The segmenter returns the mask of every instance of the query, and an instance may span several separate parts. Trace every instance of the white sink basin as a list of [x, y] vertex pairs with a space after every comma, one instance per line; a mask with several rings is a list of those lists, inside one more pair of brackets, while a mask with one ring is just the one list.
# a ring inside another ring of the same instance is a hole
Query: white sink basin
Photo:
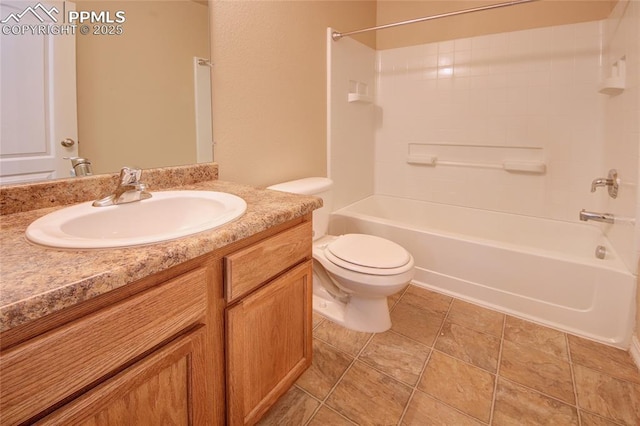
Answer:
[[208, 191], [165, 191], [152, 193], [152, 198], [131, 203], [102, 207], [94, 207], [91, 202], [84, 203], [58, 210], [34, 221], [26, 230], [26, 236], [30, 241], [47, 246], [62, 248], [99, 248], [122, 247], [160, 242], [178, 238], [221, 226], [241, 216], [246, 210], [247, 204], [242, 198], [228, 193]]

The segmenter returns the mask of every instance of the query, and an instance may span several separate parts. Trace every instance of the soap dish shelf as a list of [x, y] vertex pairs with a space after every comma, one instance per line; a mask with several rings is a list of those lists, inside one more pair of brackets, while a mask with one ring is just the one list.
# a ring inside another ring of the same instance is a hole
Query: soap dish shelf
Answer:
[[356, 93], [348, 93], [348, 102], [353, 103], [351, 102], [366, 103], [373, 103], [373, 96], [364, 94]]

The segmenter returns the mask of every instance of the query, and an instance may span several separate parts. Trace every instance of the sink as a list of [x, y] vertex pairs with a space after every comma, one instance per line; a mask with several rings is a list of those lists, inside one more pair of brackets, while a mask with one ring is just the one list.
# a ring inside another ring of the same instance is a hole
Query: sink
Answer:
[[27, 227], [26, 236], [32, 242], [46, 246], [62, 248], [102, 248], [125, 247], [160, 242], [182, 237], [221, 226], [241, 216], [246, 210], [246, 202], [241, 198], [233, 194], [211, 191], [164, 191], [152, 193], [152, 198], [135, 202], [102, 207], [92, 207], [92, 201], [57, 210], [36, 220]]

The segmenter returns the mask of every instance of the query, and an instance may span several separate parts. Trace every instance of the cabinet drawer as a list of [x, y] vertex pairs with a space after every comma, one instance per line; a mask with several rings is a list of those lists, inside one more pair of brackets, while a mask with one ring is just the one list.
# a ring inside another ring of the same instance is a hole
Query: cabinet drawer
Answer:
[[308, 221], [225, 257], [225, 297], [227, 302], [231, 302], [250, 292], [273, 277], [303, 260], [311, 257], [312, 233], [312, 223]]
[[210, 405], [210, 401], [205, 398], [207, 377], [204, 373], [202, 363], [205, 358], [204, 345], [206, 329], [203, 325], [200, 328], [179, 337], [112, 378], [102, 383], [40, 421], [36, 425], [142, 425], [212, 425]]
[[117, 304], [93, 313], [11, 349], [0, 355], [0, 374], [2, 381], [0, 400], [3, 422], [11, 424], [24, 422], [52, 406], [96, 384], [102, 379], [156, 346], [201, 320], [205, 314], [207, 302], [206, 285], [207, 281], [206, 268], [200, 268], [175, 278], [162, 285], [131, 297]]

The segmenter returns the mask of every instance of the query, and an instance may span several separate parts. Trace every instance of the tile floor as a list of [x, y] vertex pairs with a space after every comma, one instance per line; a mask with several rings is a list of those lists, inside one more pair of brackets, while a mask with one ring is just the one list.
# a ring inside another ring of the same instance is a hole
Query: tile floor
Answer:
[[390, 300], [393, 327], [390, 331], [378, 334], [361, 333], [348, 330], [318, 316], [314, 316], [314, 364], [261, 420], [261, 425], [524, 425], [640, 425], [640, 374], [627, 352], [596, 343], [477, 306], [411, 285], [401, 294]]

